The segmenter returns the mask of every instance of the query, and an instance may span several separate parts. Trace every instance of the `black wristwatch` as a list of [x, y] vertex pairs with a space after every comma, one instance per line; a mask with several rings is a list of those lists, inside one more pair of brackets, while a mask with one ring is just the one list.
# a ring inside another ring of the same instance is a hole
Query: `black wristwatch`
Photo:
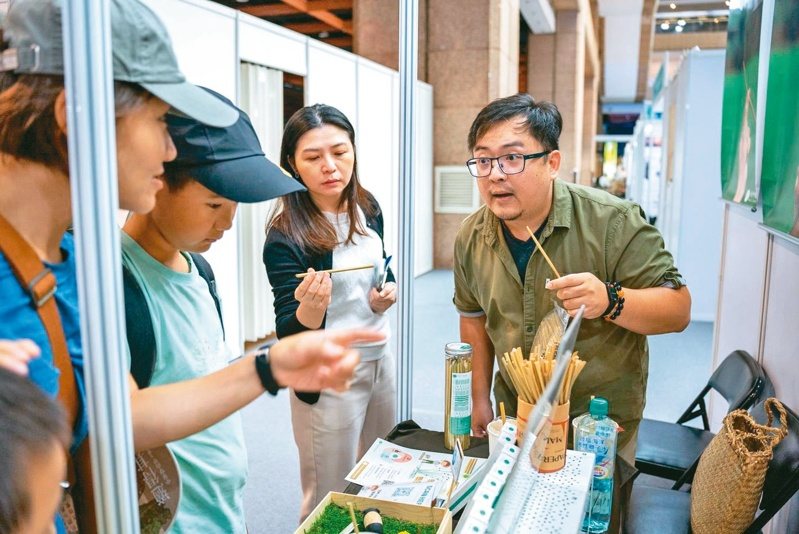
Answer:
[[266, 346], [258, 349], [259, 353], [255, 358], [255, 363], [256, 371], [265, 390], [270, 394], [275, 396], [281, 388], [273, 376], [269, 359], [269, 353], [270, 347]]

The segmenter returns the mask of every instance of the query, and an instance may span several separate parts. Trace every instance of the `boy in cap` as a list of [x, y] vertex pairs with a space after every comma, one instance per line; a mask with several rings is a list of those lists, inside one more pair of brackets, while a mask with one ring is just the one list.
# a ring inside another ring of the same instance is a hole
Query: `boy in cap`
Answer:
[[[228, 128], [212, 128], [191, 119], [170, 115], [166, 123], [178, 150], [178, 158], [166, 165], [164, 177], [166, 187], [158, 192], [155, 207], [150, 213], [133, 215], [124, 226], [122, 238], [123, 262], [144, 292], [155, 339], [155, 364], [149, 382], [153, 386], [198, 378], [226, 368], [231, 356], [224, 343], [224, 332], [208, 282], [201, 277], [198, 254], [204, 252], [232, 226], [238, 202], [260, 202], [305, 188], [265, 158], [248, 116], [241, 111], [238, 121]], [[170, 532], [246, 532], [242, 496], [247, 474], [247, 458], [239, 414], [233, 414], [201, 432], [169, 444], [180, 466], [182, 493], [177, 516]], [[132, 359], [145, 356], [131, 350]], [[222, 101], [229, 102], [220, 95], [212, 93]]]

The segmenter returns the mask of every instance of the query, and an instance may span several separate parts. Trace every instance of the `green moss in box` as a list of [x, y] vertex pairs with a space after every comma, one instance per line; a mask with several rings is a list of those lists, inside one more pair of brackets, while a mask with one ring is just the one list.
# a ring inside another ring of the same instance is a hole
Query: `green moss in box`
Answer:
[[[331, 503], [327, 506], [323, 512], [307, 532], [307, 534], [337, 534], [350, 524], [351, 521], [348, 509]], [[435, 534], [437, 530], [437, 526], [432, 524], [419, 524], [390, 517], [381, 514], [384, 534], [398, 534], [404, 530], [411, 534]], [[363, 522], [363, 513], [357, 510], [355, 512], [359, 530], [364, 531]]]

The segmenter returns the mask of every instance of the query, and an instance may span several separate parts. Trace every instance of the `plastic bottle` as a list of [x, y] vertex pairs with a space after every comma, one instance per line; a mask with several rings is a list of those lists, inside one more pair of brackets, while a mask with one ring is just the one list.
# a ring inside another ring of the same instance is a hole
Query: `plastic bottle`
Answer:
[[613, 474], [615, 461], [618, 424], [608, 417], [609, 403], [604, 397], [593, 397], [589, 406], [589, 412], [575, 418], [573, 422], [575, 451], [590, 452], [595, 454], [595, 463], [590, 501], [582, 527], [582, 532], [595, 533], [602, 533], [607, 531], [610, 521], [612, 503], [613, 483]]

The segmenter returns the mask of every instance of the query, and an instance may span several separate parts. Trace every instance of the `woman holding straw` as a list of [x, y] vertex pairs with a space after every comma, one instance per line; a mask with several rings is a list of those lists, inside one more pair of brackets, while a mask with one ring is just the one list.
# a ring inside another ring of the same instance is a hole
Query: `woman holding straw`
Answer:
[[[373, 329], [389, 335], [389, 322], [385, 313], [396, 300], [396, 284], [389, 270], [385, 287], [374, 287], [373, 270], [345, 270], [353, 266], [382, 262], [385, 257], [383, 238], [383, 217], [377, 200], [359, 184], [354, 129], [345, 115], [337, 109], [322, 103], [299, 109], [288, 121], [283, 134], [280, 161], [308, 190], [283, 196], [268, 226], [263, 258], [274, 295], [277, 337], [281, 338], [300, 331], [358, 326]], [[349, 469], [376, 438], [384, 436], [393, 426], [395, 415], [395, 377], [394, 360], [384, 342], [359, 347], [362, 357], [349, 391], [342, 393], [325, 392], [319, 393], [297, 392], [291, 398], [293, 431], [299, 450], [303, 497], [301, 518], [305, 518], [330, 490], [339, 489]], [[327, 270], [343, 271], [332, 275]], [[297, 274], [308, 273], [301, 280]]]

